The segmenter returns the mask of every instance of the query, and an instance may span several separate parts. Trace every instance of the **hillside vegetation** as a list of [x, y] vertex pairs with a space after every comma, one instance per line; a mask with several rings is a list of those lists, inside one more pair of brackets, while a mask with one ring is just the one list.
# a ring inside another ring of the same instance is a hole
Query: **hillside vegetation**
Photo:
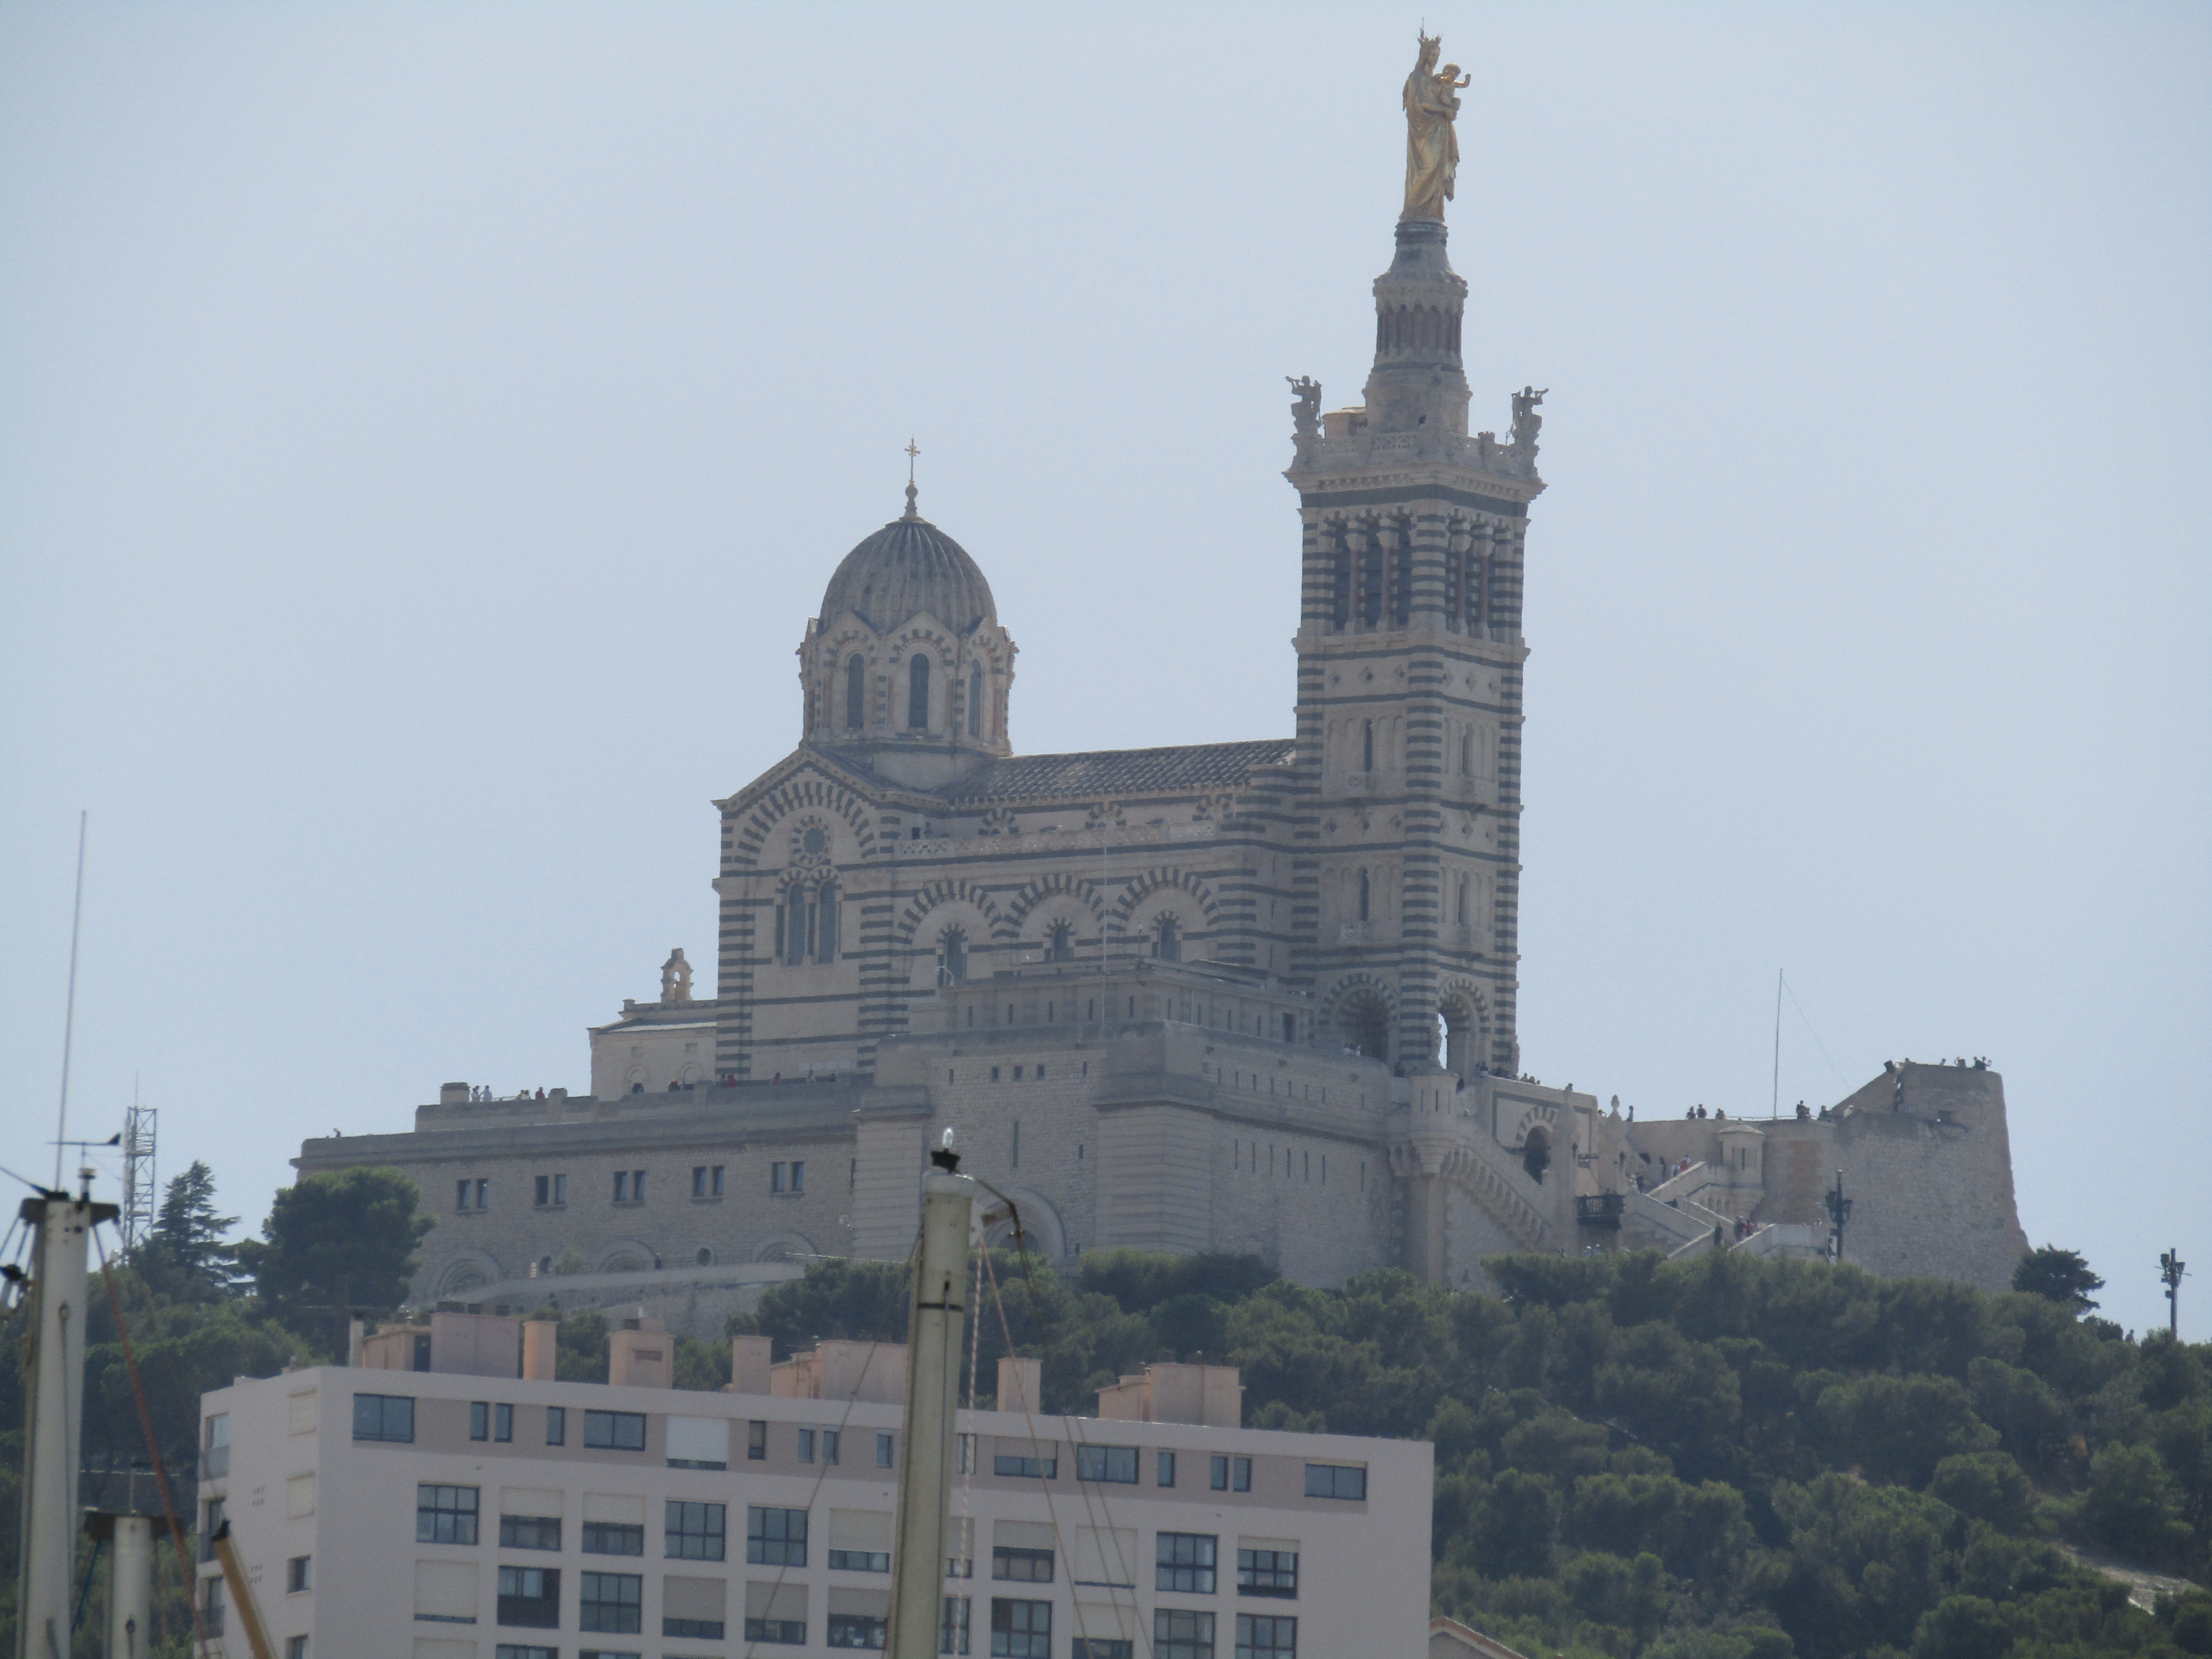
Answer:
[[[1502, 1257], [1486, 1264], [1504, 1298], [1447, 1291], [1394, 1270], [1365, 1274], [1339, 1292], [1273, 1280], [1255, 1260], [1104, 1252], [1066, 1279], [996, 1258], [1002, 1297], [985, 1299], [979, 1381], [1007, 1345], [1042, 1357], [1046, 1402], [1054, 1411], [1094, 1411], [1091, 1390], [1152, 1358], [1207, 1357], [1243, 1368], [1248, 1425], [1431, 1439], [1437, 1445], [1434, 1604], [1530, 1654], [1668, 1659], [2075, 1659], [2075, 1656], [2212, 1654], [2212, 1595], [2165, 1599], [2155, 1614], [2130, 1607], [2125, 1588], [2075, 1565], [2061, 1540], [2205, 1583], [2212, 1528], [2212, 1347], [2130, 1338], [2069, 1293], [1990, 1295], [1941, 1280], [1880, 1280], [1852, 1268], [1717, 1255], [1668, 1266], [1653, 1255]], [[827, 1337], [898, 1338], [905, 1318], [902, 1268], [828, 1262], [766, 1296], [757, 1316], [732, 1326], [772, 1334], [781, 1353]]]

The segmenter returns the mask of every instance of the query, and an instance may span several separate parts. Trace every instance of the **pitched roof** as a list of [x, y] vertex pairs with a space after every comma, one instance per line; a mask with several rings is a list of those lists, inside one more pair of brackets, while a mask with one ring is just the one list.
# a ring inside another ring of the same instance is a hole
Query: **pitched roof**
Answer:
[[1012, 757], [997, 760], [946, 792], [948, 799], [962, 803], [1048, 799], [1097, 799], [1126, 796], [1213, 792], [1244, 787], [1256, 769], [1288, 763], [1295, 757], [1296, 739], [1281, 738], [1172, 747]]

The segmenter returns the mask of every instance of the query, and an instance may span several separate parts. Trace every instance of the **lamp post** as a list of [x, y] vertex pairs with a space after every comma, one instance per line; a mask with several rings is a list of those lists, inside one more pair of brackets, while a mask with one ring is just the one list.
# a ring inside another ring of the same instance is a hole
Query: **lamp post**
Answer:
[[2161, 1255], [2160, 1260], [2160, 1275], [2166, 1285], [2165, 1295], [2169, 1303], [2169, 1333], [2178, 1340], [2178, 1297], [2179, 1283], [2185, 1272], [2185, 1267], [2176, 1249]]
[[1834, 1243], [1834, 1258], [1839, 1265], [1844, 1258], [1844, 1231], [1855, 1202], [1844, 1195], [1842, 1170], [1838, 1170], [1834, 1188], [1825, 1196], [1825, 1204], [1831, 1217]]

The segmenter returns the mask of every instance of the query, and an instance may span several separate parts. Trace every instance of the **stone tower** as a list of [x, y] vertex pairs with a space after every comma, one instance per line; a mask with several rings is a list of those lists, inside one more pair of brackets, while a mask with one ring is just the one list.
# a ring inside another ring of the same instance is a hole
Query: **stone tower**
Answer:
[[1535, 468], [1538, 392], [1516, 396], [1511, 441], [1468, 432], [1469, 394], [1460, 349], [1468, 285], [1449, 266], [1443, 220], [1407, 216], [1396, 226], [1396, 258], [1376, 283], [1376, 355], [1362, 404], [1322, 415], [1317, 385], [1296, 381], [1296, 459], [1285, 476], [1299, 492], [1304, 532], [1301, 621], [1298, 635], [1297, 872], [1303, 965], [1328, 1006], [1316, 1012], [1364, 1053], [1415, 1068], [1434, 1062], [1463, 1074], [1518, 1072], [1516, 1022], [1522, 564], [1527, 505], [1544, 487]]

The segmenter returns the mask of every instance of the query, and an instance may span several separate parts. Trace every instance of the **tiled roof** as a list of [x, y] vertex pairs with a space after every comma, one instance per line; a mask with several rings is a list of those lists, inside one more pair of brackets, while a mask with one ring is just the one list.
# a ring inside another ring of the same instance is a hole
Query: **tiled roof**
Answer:
[[1131, 796], [1216, 792], [1245, 786], [1255, 769], [1287, 763], [1294, 757], [1295, 739], [1283, 738], [1172, 747], [1013, 757], [994, 762], [946, 793], [949, 799], [957, 803], [1059, 799], [1096, 799]]

